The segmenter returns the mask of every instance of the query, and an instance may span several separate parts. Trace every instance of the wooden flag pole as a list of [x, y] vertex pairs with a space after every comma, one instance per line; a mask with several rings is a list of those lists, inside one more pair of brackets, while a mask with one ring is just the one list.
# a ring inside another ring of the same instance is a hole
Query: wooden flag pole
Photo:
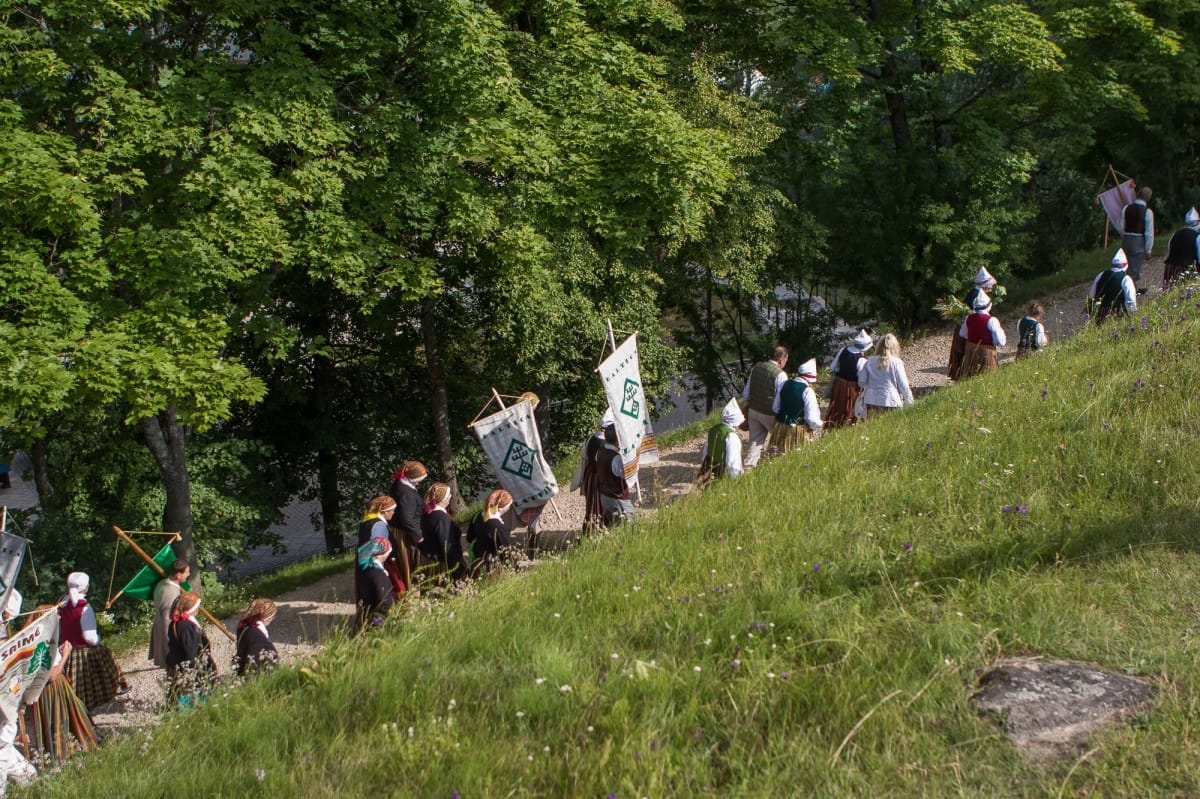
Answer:
[[[164, 570], [122, 530], [114, 525], [113, 530], [118, 538], [128, 544], [133, 551], [140, 557], [161, 577], [166, 578]], [[224, 625], [212, 615], [209, 610], [201, 605], [200, 611], [203, 616], [211, 622], [234, 643], [236, 643], [236, 637], [226, 629]], [[168, 543], [173, 543], [182, 537], [176, 532]]]

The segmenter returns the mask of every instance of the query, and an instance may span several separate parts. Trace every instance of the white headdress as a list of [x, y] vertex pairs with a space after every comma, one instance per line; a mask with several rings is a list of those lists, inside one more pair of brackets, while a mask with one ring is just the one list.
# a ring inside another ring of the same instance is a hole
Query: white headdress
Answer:
[[1200, 213], [1198, 213], [1196, 207], [1192, 206], [1185, 215], [1184, 220], [1185, 226], [1192, 227], [1200, 225]]
[[814, 382], [817, 378], [817, 361], [813, 358], [810, 359], [801, 364], [798, 370], [797, 375], [801, 378], [809, 382]]
[[972, 309], [977, 312], [982, 312], [991, 307], [992, 302], [986, 292], [980, 290], [976, 296], [972, 304]]
[[745, 419], [744, 415], [736, 398], [732, 398], [724, 407], [722, 411], [722, 423], [735, 428], [742, 424]]
[[1122, 248], [1119, 248], [1114, 255], [1111, 262], [1115, 266], [1124, 267], [1128, 265], [1128, 259], [1126, 254]]
[[873, 340], [870, 334], [865, 329], [859, 331], [859, 332], [852, 342], [856, 348], [864, 352], [873, 346]]
[[993, 287], [997, 282], [995, 278], [988, 271], [985, 267], [981, 267], [974, 278], [975, 285], [985, 289]]

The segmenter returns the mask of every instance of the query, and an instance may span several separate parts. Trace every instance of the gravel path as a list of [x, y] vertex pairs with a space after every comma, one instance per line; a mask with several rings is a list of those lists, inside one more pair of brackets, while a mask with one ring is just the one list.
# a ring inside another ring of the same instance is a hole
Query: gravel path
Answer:
[[[269, 630], [284, 662], [294, 662], [311, 654], [333, 630], [350, 623], [354, 611], [352, 572], [348, 571], [276, 598], [279, 614]], [[162, 708], [165, 692], [164, 673], [146, 660], [144, 648], [121, 656], [121, 663], [132, 689], [103, 708], [94, 718], [102, 735], [152, 725]], [[643, 468], [641, 476], [641, 509], [653, 509], [691, 491], [699, 463], [700, 440], [695, 440], [661, 451], [659, 463]], [[951, 383], [944, 375], [952, 331], [948, 328], [943, 332], [908, 343], [901, 353], [915, 394], [921, 396]], [[538, 545], [551, 551], [568, 547], [578, 540], [583, 516], [583, 499], [563, 490], [543, 515]], [[1083, 311], [1087, 285], [1073, 287], [1040, 300], [1047, 310], [1043, 320], [1052, 344], [1076, 332], [1087, 321]], [[1002, 351], [1001, 363], [1010, 362], [1015, 355], [1016, 326], [1025, 309], [1004, 305], [999, 309], [1010, 345]], [[215, 657], [226, 675], [230, 674], [234, 648], [229, 639], [210, 628]], [[1154, 259], [1143, 266], [1144, 278], [1152, 296], [1157, 293], [1162, 270], [1161, 259]], [[237, 616], [226, 620], [227, 630], [236, 630]]]

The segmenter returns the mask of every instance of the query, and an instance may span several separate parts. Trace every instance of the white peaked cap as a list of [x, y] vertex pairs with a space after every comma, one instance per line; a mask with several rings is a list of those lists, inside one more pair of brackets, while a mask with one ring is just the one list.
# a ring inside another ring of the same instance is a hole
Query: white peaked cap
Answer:
[[610, 407], [605, 412], [601, 420], [600, 425], [601, 430], [615, 424], [615, 417]]
[[873, 341], [871, 336], [865, 329], [859, 331], [859, 332], [852, 342], [858, 349], [865, 351], [873, 346]]
[[18, 590], [14, 589], [10, 593], [4, 610], [8, 613], [11, 618], [20, 615], [23, 598], [21, 594]]
[[68, 588], [75, 589], [81, 591], [86, 591], [90, 583], [90, 578], [86, 573], [80, 572], [71, 572], [67, 578], [67, 584]]
[[997, 282], [995, 278], [988, 271], [985, 267], [981, 267], [974, 278], [975, 285], [985, 288], [989, 288]]
[[1112, 264], [1118, 266], [1128, 266], [1128, 259], [1126, 254], [1122, 248], [1119, 248], [1112, 258]]
[[742, 424], [745, 419], [744, 415], [736, 398], [732, 398], [723, 408], [721, 418], [723, 423], [731, 427], [736, 427]]
[[1196, 208], [1193, 205], [1184, 216], [1184, 223], [1188, 226], [1192, 226], [1200, 224], [1200, 213], [1198, 213]]
[[798, 370], [798, 375], [802, 378], [810, 382], [817, 379], [817, 363], [814, 357], [801, 364]]
[[992, 301], [985, 291], [979, 291], [974, 300], [972, 306], [972, 310], [977, 311], [984, 311], [992, 305]]

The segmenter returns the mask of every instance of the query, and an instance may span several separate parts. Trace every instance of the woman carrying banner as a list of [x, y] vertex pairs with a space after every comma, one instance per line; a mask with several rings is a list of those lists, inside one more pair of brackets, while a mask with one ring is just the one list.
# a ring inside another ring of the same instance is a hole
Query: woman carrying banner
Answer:
[[167, 667], [169, 682], [169, 700], [172, 706], [193, 707], [209, 693], [215, 681], [218, 671], [212, 655], [209, 640], [199, 621], [201, 599], [197, 594], [185, 591], [176, 600], [172, 609], [171, 623], [168, 628], [168, 646]]
[[90, 582], [89, 576], [82, 572], [72, 572], [67, 579], [68, 592], [59, 601], [60, 641], [72, 644], [63, 672], [90, 713], [100, 706], [110, 701], [118, 694], [128, 690], [128, 685], [111, 651], [100, 642], [95, 613], [85, 598]]
[[[25, 707], [21, 721], [27, 741], [25, 756], [38, 763], [48, 760], [60, 763], [77, 751], [91, 751], [98, 748], [98, 738], [86, 707], [73, 690], [69, 681], [63, 674], [63, 668], [72, 647], [70, 643], [63, 641], [55, 652], [48, 679], [38, 699]], [[5, 623], [20, 613], [21, 595], [14, 590], [10, 596], [10, 601], [4, 612]], [[56, 605], [38, 606], [30, 615], [31, 625], [47, 613], [57, 611]]]

